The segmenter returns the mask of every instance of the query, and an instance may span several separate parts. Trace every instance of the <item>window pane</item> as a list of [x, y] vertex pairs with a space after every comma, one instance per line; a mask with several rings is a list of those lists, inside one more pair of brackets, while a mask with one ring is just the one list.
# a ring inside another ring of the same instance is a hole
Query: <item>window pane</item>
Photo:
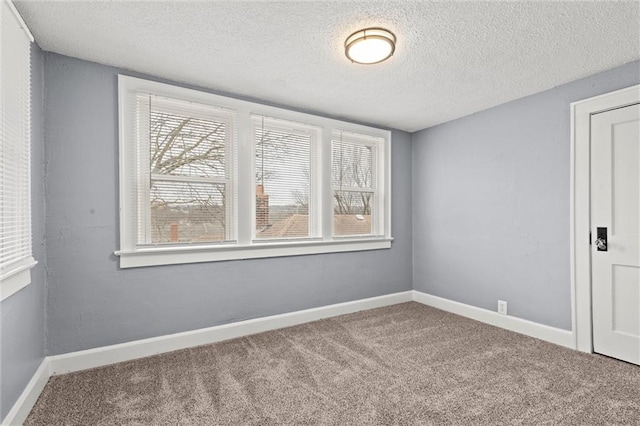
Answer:
[[154, 181], [151, 186], [151, 239], [153, 244], [178, 243], [197, 243], [221, 241], [226, 239], [225, 213], [226, 209], [225, 202], [226, 197], [224, 184]]
[[372, 222], [371, 218], [372, 206], [374, 203], [374, 194], [370, 192], [338, 191], [334, 191], [334, 235], [342, 236], [347, 235], [367, 235], [372, 234]]
[[337, 236], [358, 235], [371, 235], [378, 227], [374, 225], [373, 219], [380, 220], [372, 215], [373, 211], [380, 212], [377, 203], [374, 165], [376, 164], [376, 147], [379, 142], [377, 138], [346, 132], [334, 131], [332, 141], [332, 182], [334, 197], [334, 220], [333, 235]]
[[372, 179], [373, 155], [371, 146], [357, 144], [339, 140], [334, 140], [332, 146], [332, 183], [335, 188], [343, 188], [347, 187], [356, 188], [371, 188], [373, 184]]
[[187, 113], [167, 112], [167, 108], [163, 107], [162, 102], [152, 99], [151, 104], [149, 129], [150, 161], [151, 174], [194, 176], [218, 178], [224, 178], [226, 174], [225, 165], [226, 158], [225, 145], [227, 125], [224, 121], [191, 116]]
[[311, 164], [311, 134], [294, 129], [295, 124], [254, 116], [254, 139], [256, 155], [256, 239], [290, 238], [302, 238], [310, 236], [309, 204], [310, 200]]

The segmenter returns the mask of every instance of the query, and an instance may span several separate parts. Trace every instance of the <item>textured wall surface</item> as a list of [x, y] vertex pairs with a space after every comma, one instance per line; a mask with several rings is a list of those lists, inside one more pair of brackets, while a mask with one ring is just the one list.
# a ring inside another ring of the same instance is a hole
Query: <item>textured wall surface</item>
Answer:
[[510, 315], [565, 329], [571, 329], [569, 236], [570, 156], [570, 102], [640, 83], [640, 60], [614, 69], [413, 134], [413, 173], [414, 289], [438, 296], [495, 311], [498, 299], [507, 301]]
[[47, 354], [51, 355], [189, 330], [231, 322], [408, 290], [412, 288], [411, 265], [411, 143], [409, 134], [393, 131], [393, 247], [388, 250], [152, 267], [120, 270], [114, 250], [118, 249], [118, 158], [117, 79], [118, 69], [48, 53], [45, 57], [45, 116], [47, 175], [47, 259], [49, 296], [47, 302]]
[[0, 303], [0, 420], [4, 419], [44, 358], [45, 330], [45, 238], [44, 170], [43, 117], [42, 111], [43, 99], [43, 53], [36, 45], [32, 43], [32, 213], [33, 253], [38, 263], [31, 271], [32, 283]]

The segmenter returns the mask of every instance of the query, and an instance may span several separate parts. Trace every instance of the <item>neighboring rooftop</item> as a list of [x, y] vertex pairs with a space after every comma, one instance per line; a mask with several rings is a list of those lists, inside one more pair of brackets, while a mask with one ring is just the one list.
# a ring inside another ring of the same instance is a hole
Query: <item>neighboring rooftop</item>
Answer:
[[[257, 237], [261, 239], [278, 238], [296, 238], [307, 237], [309, 233], [309, 215], [293, 214], [281, 220], [262, 230], [257, 232]], [[371, 234], [371, 215], [334, 215], [334, 235], [364, 235]]]

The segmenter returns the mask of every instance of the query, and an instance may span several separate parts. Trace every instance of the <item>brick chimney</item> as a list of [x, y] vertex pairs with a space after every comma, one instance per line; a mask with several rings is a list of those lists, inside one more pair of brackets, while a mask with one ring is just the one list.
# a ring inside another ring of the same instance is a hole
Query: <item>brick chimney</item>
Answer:
[[262, 184], [258, 184], [256, 187], [256, 229], [263, 229], [267, 227], [269, 223], [269, 196], [264, 193], [264, 188]]

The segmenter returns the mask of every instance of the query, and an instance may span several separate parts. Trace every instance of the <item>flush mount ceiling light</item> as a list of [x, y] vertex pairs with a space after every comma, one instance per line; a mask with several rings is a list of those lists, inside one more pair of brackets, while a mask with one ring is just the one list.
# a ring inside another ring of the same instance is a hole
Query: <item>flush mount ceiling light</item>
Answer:
[[382, 62], [392, 56], [395, 50], [396, 37], [393, 33], [383, 28], [368, 28], [354, 32], [345, 40], [345, 54], [349, 60], [356, 63], [363, 64], [374, 64]]

